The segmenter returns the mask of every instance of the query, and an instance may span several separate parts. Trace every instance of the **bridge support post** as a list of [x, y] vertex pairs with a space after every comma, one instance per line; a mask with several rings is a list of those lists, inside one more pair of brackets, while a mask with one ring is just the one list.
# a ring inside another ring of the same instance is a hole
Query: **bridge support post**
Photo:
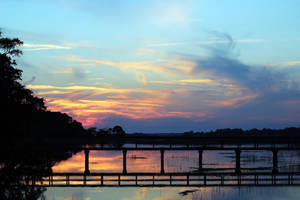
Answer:
[[161, 172], [162, 174], [165, 173], [164, 168], [164, 150], [162, 149], [160, 150], [161, 154]]
[[236, 165], [235, 172], [237, 173], [241, 173], [240, 162], [240, 158], [241, 150], [239, 149], [235, 149], [236, 159]]
[[273, 168], [272, 173], [278, 173], [278, 150], [277, 149], [273, 149], [272, 151], [273, 155]]
[[89, 167], [89, 150], [85, 150], [85, 169], [84, 174], [90, 174]]
[[203, 160], [203, 150], [198, 150], [199, 158], [199, 171], [201, 171], [203, 167], [203, 162], [202, 164]]
[[123, 174], [126, 174], [127, 172], [127, 167], [126, 160], [127, 154], [127, 150], [123, 150]]

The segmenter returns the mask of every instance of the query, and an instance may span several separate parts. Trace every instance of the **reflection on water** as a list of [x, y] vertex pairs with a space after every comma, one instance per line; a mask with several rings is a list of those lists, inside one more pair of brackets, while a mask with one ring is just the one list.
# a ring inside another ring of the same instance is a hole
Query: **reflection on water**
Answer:
[[[264, 200], [268, 199], [277, 200], [281, 200], [285, 199], [292, 200], [300, 200], [300, 188], [292, 187], [270, 187], [262, 188], [254, 187], [250, 188], [242, 187], [241, 188], [235, 187], [228, 188], [216, 187], [212, 187], [208, 188], [135, 188], [50, 188], [44, 193], [48, 200], [96, 200], [100, 199], [109, 200], [176, 200], [231, 200], [235, 199], [244, 200]], [[184, 196], [181, 194], [187, 191], [194, 191], [196, 192], [191, 192]]]
[[[153, 199], [157, 200], [168, 199], [240, 199], [299, 199], [300, 188], [296, 187], [182, 187], [166, 187], [162, 188], [154, 187], [127, 187], [123, 188], [95, 187], [60, 188], [54, 187], [45, 188], [41, 187], [25, 187], [25, 185], [33, 179], [42, 180], [44, 175], [50, 172], [58, 173], [73, 172], [84, 173], [85, 169], [86, 155], [85, 151], [81, 150], [75, 150], [71, 151], [67, 148], [61, 148], [54, 151], [47, 151], [47, 153], [40, 151], [22, 150], [18, 152], [1, 154], [0, 172], [1, 184], [5, 183], [5, 180], [18, 186], [10, 187], [1, 187], [0, 192], [2, 194], [6, 193], [7, 199], [16, 199], [16, 194], [23, 197], [18, 199], [42, 199], [44, 198], [52, 200], [99, 199], [121, 199], [125, 200], [130, 199]], [[136, 173], [140, 172], [149, 173], [161, 173], [162, 157], [161, 150], [129, 150], [125, 152], [117, 148], [114, 150], [89, 150], [89, 169], [91, 173], [123, 173], [125, 154], [127, 173]], [[236, 168], [236, 153], [233, 149], [224, 151], [216, 150], [203, 151], [202, 156], [201, 169], [199, 162], [199, 152], [196, 150], [165, 150], [163, 154], [164, 168], [164, 173], [187, 173], [202, 172], [206, 173], [217, 172], [227, 172], [234, 173]], [[240, 155], [240, 165], [243, 173], [250, 172], [272, 172], [274, 159], [272, 151], [263, 151], [243, 150]], [[300, 151], [285, 151], [283, 150], [278, 152], [278, 168], [279, 172], [300, 172]], [[18, 179], [24, 171], [29, 176], [27, 178]], [[95, 184], [100, 184], [100, 179], [95, 178]], [[124, 144], [123, 147], [134, 147], [134, 145]], [[134, 176], [125, 178], [134, 180]], [[65, 184], [65, 180], [62, 179], [61, 183]], [[151, 144], [143, 147], [152, 147]], [[78, 180], [83, 177], [78, 176]], [[176, 185], [176, 180], [172, 182]]]
[[21, 200], [44, 198], [43, 192], [47, 189], [39, 186], [27, 186], [30, 185], [35, 185], [35, 183], [40, 181], [44, 178], [44, 174], [48, 174], [51, 173], [51, 169], [56, 163], [69, 158], [74, 154], [78, 152], [77, 150], [72, 150], [64, 145], [57, 144], [50, 147], [42, 146], [45, 148], [35, 148], [34, 145], [39, 146], [36, 144], [32, 145], [25, 145], [23, 143], [13, 146], [9, 144], [2, 144], [0, 147], [0, 199], [8, 200], [12, 200], [16, 199]]
[[[165, 172], [196, 172], [199, 168], [199, 156], [198, 151], [188, 150], [190, 151], [177, 151], [165, 151], [164, 157], [165, 167]], [[122, 172], [123, 168], [122, 162], [123, 158], [122, 151], [92, 150], [89, 154], [89, 168], [91, 172]], [[161, 168], [161, 164], [160, 151], [139, 151], [133, 150], [127, 152], [127, 172], [159, 172]], [[241, 154], [241, 169], [245, 172], [255, 171], [259, 172], [272, 170], [273, 164], [272, 162], [273, 156], [271, 151], [254, 151], [244, 150]], [[227, 171], [234, 171], [235, 165], [235, 155], [234, 151], [204, 151], [202, 165], [206, 171], [221, 169]], [[85, 156], [84, 151], [80, 151], [67, 160], [56, 163], [52, 168], [53, 172], [84, 172], [85, 168]], [[278, 169], [282, 172], [291, 172], [300, 171], [300, 151], [279, 151], [278, 156]]]

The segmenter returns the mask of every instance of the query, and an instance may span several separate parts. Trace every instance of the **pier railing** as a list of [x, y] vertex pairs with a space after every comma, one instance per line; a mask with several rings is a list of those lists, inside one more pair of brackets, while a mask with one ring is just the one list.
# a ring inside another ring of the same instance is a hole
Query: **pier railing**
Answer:
[[125, 173], [92, 173], [88, 174], [80, 173], [54, 173], [48, 176], [44, 176], [41, 180], [28, 182], [27, 184], [31, 186], [54, 187], [201, 187], [224, 186], [296, 186], [300, 186], [300, 172], [298, 173], [241, 173], [168, 173]]
[[[81, 149], [84, 153], [84, 172], [49, 173], [39, 174], [24, 174], [20, 176], [20, 180], [15, 183], [23, 182], [24, 185], [32, 186], [53, 187], [146, 187], [199, 187], [222, 186], [300, 186], [300, 171], [288, 172], [283, 172], [278, 169], [278, 152], [283, 151], [300, 151], [300, 145], [290, 143], [286, 144], [225, 144], [196, 144], [166, 144], [160, 145], [152, 144], [126, 144], [120, 147], [112, 145], [107, 145], [87, 146]], [[144, 172], [137, 172], [133, 173], [127, 171], [127, 155], [128, 151], [156, 151], [160, 152], [160, 171], [156, 173]], [[93, 172], [89, 167], [89, 157], [90, 151], [122, 151], [122, 172], [114, 173], [107, 172], [103, 173]], [[197, 170], [190, 172], [179, 172], [173, 173], [165, 171], [165, 151], [196, 151], [198, 154], [198, 163]], [[245, 151], [268, 151], [272, 152], [272, 167], [263, 172], [251, 171], [241, 167], [241, 154]], [[230, 151], [234, 152], [235, 166], [228, 173], [228, 169], [216, 171], [203, 167], [203, 154], [208, 151]]]

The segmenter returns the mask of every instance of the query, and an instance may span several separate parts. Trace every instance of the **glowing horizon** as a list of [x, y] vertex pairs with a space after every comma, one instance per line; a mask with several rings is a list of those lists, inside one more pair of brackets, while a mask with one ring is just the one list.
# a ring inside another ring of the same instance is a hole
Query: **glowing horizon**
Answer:
[[22, 47], [23, 56], [17, 59], [18, 67], [23, 70], [23, 83], [37, 94], [45, 99], [49, 110], [64, 112], [70, 115], [87, 127], [93, 126], [102, 128], [120, 125], [128, 132], [169, 132], [198, 131], [222, 128], [281, 128], [289, 126], [299, 126], [300, 81], [300, 58], [298, 53], [300, 47], [299, 4], [295, 1], [283, 2], [263, 1], [255, 1], [239, 3], [233, 0], [224, 2], [191, 0], [183, 1], [175, 0], [159, 1], [155, 0], [143, 1], [88, 1], [31, 1], [3, 0], [0, 10], [0, 27], [5, 37], [17, 37], [25, 43]]

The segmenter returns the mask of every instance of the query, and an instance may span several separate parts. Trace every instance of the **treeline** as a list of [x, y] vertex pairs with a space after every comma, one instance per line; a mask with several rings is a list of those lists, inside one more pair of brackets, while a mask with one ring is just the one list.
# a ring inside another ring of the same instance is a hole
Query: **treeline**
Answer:
[[17, 48], [23, 44], [19, 39], [15, 38], [14, 39], [2, 37], [2, 33], [0, 31], [0, 93], [1, 127], [0, 141], [7, 141], [3, 139], [10, 139], [14, 140], [30, 138], [36, 138], [50, 136], [60, 137], [81, 136], [86, 133], [80, 122], [78, 122], [66, 114], [58, 112], [52, 112], [47, 110], [44, 99], [34, 95], [33, 91], [27, 88], [21, 83], [22, 77], [22, 70], [16, 68], [16, 62], [14, 58], [22, 55], [22, 51]]
[[125, 136], [126, 134], [122, 127], [118, 125], [111, 128], [106, 128], [98, 129], [95, 127], [88, 128], [87, 131], [90, 136], [100, 137], [107, 136], [116, 136], [120, 137], [121, 136]]
[[268, 128], [258, 129], [254, 128], [254, 129], [245, 130], [238, 128], [232, 129], [228, 128], [224, 129], [218, 129], [214, 131], [202, 132], [196, 132], [192, 131], [184, 132], [184, 135], [187, 136], [234, 136], [239, 136], [237, 135], [244, 136], [251, 136], [270, 135], [283, 135], [281, 136], [287, 135], [291, 136], [296, 135], [300, 135], [300, 128], [294, 127], [287, 127], [289, 128], [279, 129], [272, 129]]

